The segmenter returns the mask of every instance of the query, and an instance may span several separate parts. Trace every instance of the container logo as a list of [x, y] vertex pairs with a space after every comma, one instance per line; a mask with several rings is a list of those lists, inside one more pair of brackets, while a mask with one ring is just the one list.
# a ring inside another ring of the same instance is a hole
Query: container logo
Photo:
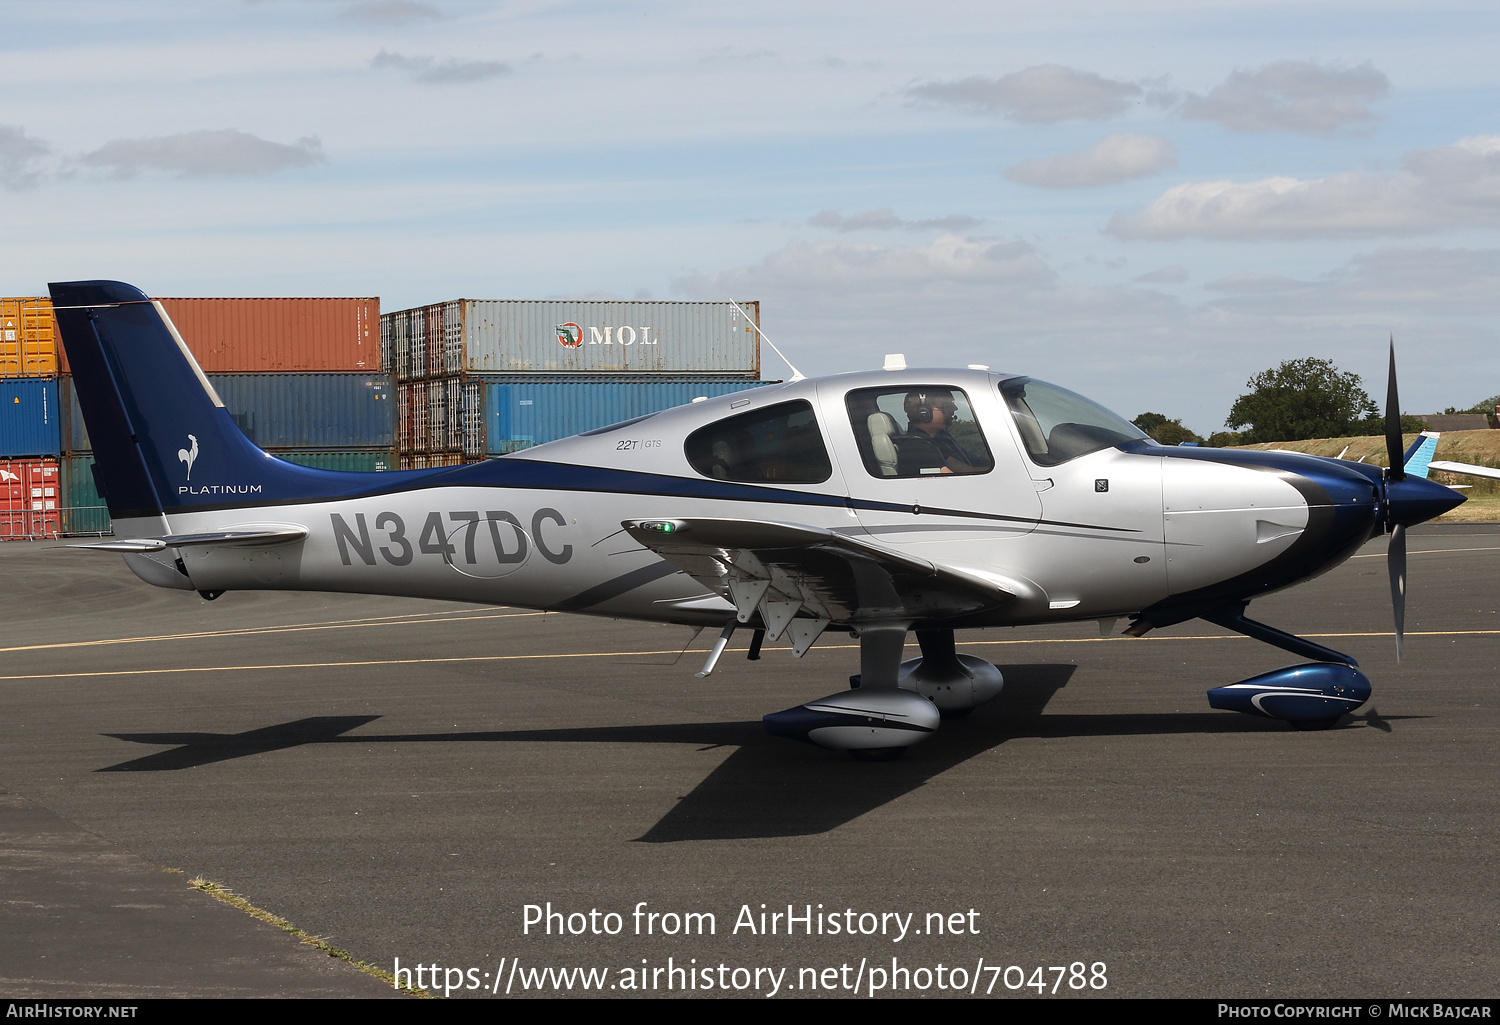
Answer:
[[8, 481], [19, 481], [20, 477], [16, 474], [0, 467], [0, 483]]
[[199, 450], [198, 442], [195, 436], [189, 434], [187, 436], [191, 444], [189, 449], [179, 449], [178, 454], [179, 461], [185, 462], [187, 468], [187, 478], [190, 482], [193, 464], [198, 456]]
[[[617, 328], [613, 326], [589, 326], [589, 344], [618, 345], [627, 346], [636, 344], [655, 345], [660, 339], [654, 340], [650, 337], [651, 326], [647, 325], [640, 327], [638, 335], [636, 327], [628, 325], [622, 325]], [[556, 332], [559, 343], [565, 347], [576, 348], [584, 345], [584, 329], [576, 323], [564, 323], [556, 326]]]

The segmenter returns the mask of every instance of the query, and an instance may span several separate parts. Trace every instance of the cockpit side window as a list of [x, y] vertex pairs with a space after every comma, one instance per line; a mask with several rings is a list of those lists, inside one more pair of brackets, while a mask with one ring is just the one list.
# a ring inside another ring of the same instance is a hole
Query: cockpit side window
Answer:
[[1020, 436], [1031, 459], [1040, 466], [1054, 466], [1089, 453], [1147, 437], [1143, 432], [1119, 416], [1081, 396], [1053, 385], [1027, 378], [1014, 378], [1000, 382], [1000, 391], [1016, 422]]
[[986, 473], [994, 467], [993, 458], [964, 390], [944, 385], [862, 389], [847, 393], [846, 406], [863, 463], [871, 476], [896, 478], [929, 477]]
[[809, 484], [825, 482], [833, 473], [830, 460], [810, 402], [800, 400], [773, 405], [721, 420], [690, 433], [685, 443], [685, 455], [695, 472], [714, 479], [747, 483], [788, 483]]

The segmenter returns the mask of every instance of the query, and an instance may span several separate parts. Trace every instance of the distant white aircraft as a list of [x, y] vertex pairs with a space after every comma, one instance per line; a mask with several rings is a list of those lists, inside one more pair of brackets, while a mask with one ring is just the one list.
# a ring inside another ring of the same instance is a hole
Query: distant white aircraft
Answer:
[[[1405, 586], [1404, 530], [1464, 501], [1451, 490], [1404, 471], [1392, 352], [1387, 418], [1392, 470], [1294, 453], [1161, 446], [1101, 406], [1052, 384], [986, 370], [909, 369], [892, 359], [887, 370], [792, 382], [697, 402], [473, 465], [380, 474], [328, 471], [288, 464], [257, 449], [237, 428], [160, 304], [122, 282], [90, 281], [51, 285], [54, 307], [118, 539], [84, 546], [119, 553], [142, 580], [212, 598], [229, 589], [278, 588], [406, 595], [722, 628], [702, 676], [710, 673], [736, 627], [753, 629], [752, 659], [764, 638], [786, 638], [799, 658], [828, 631], [852, 632], [861, 642], [856, 686], [765, 718], [768, 731], [870, 756], [887, 756], [933, 733], [943, 713], [964, 714], [1002, 690], [1002, 674], [986, 661], [955, 652], [955, 629], [1129, 617], [1132, 635], [1199, 617], [1312, 660], [1209, 691], [1211, 705], [1323, 728], [1369, 699], [1370, 684], [1348, 656], [1245, 617], [1249, 601], [1330, 569], [1380, 532], [1392, 533], [1390, 567], [1399, 652]], [[903, 643], [914, 629], [923, 655], [903, 662]]]

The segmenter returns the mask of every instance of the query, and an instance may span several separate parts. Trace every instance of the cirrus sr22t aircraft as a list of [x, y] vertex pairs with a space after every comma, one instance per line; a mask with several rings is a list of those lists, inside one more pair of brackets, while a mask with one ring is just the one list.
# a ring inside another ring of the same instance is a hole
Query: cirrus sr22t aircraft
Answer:
[[[764, 638], [787, 639], [799, 658], [828, 630], [858, 636], [861, 662], [853, 687], [764, 718], [769, 732], [873, 757], [898, 752], [1000, 692], [1004, 680], [993, 664], [955, 651], [955, 629], [1128, 618], [1133, 635], [1199, 617], [1311, 660], [1208, 692], [1212, 706], [1285, 720], [1306, 729], [1328, 726], [1369, 699], [1371, 686], [1350, 657], [1245, 617], [1249, 601], [1335, 567], [1373, 536], [1390, 530], [1398, 647], [1404, 589], [1404, 530], [1462, 502], [1457, 493], [1403, 468], [1393, 364], [1387, 416], [1392, 469], [1296, 454], [1160, 446], [1117, 415], [1052, 384], [981, 369], [876, 371], [782, 384], [701, 401], [471, 465], [381, 473], [323, 471], [286, 463], [258, 449], [239, 431], [162, 307], [133, 286], [90, 280], [49, 286], [117, 539], [84, 546], [120, 553], [143, 581], [212, 597], [230, 589], [300, 589], [426, 597], [722, 628], [703, 674], [708, 675], [737, 625], [753, 630], [752, 659]], [[903, 661], [905, 637], [915, 630], [922, 657]]]

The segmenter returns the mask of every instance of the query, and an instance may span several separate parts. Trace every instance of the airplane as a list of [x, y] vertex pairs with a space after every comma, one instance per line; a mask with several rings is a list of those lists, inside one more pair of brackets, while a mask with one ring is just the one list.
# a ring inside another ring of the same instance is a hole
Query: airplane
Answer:
[[[1368, 700], [1372, 687], [1352, 657], [1246, 617], [1249, 602], [1334, 568], [1374, 536], [1391, 533], [1389, 562], [1399, 658], [1404, 616], [1406, 530], [1465, 501], [1424, 474], [1405, 472], [1392, 344], [1386, 415], [1389, 468], [1296, 453], [1163, 446], [1100, 405], [1055, 385], [982, 367], [919, 370], [888, 358], [886, 369], [793, 381], [699, 401], [478, 463], [435, 469], [365, 473], [311, 469], [269, 456], [241, 434], [161, 304], [120, 281], [52, 283], [53, 307], [95, 453], [95, 478], [113, 519], [117, 538], [78, 546], [119, 554], [144, 582], [214, 598], [231, 589], [304, 589], [433, 598], [720, 628], [700, 677], [712, 672], [736, 628], [752, 629], [749, 658], [758, 659], [762, 641], [786, 639], [798, 658], [830, 632], [859, 638], [859, 670], [846, 689], [763, 718], [767, 731], [873, 760], [893, 757], [1001, 692], [1005, 680], [995, 665], [956, 650], [955, 630], [1095, 620], [1133, 635], [1199, 618], [1310, 660], [1208, 691], [1211, 706], [1285, 721], [1301, 729], [1326, 729]], [[902, 658], [913, 630], [922, 656]]]

